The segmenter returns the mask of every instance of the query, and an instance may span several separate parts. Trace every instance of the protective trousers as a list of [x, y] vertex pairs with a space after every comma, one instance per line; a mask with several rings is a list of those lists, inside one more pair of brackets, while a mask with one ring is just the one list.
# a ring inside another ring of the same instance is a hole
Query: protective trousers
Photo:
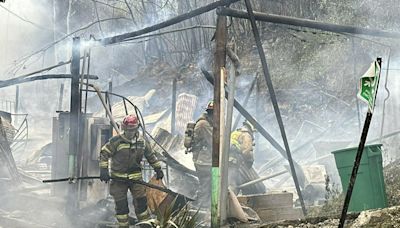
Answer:
[[129, 223], [128, 219], [129, 209], [127, 196], [128, 188], [131, 193], [133, 198], [133, 204], [135, 209], [135, 213], [139, 221], [147, 220], [150, 216], [147, 204], [146, 191], [145, 186], [139, 184], [135, 184], [131, 182], [122, 180], [113, 180], [110, 185], [110, 193], [113, 197], [115, 202], [116, 217], [120, 228], [129, 228]]
[[242, 180], [241, 175], [239, 171], [239, 165], [237, 164], [229, 163], [228, 179], [228, 183], [231, 189], [236, 195], [239, 193], [240, 189], [236, 188], [241, 184], [242, 184]]
[[200, 184], [198, 195], [198, 202], [201, 207], [207, 209], [208, 211], [211, 207], [211, 166], [207, 165], [201, 165], [195, 164], [195, 165], [197, 176], [199, 180], [199, 186]]

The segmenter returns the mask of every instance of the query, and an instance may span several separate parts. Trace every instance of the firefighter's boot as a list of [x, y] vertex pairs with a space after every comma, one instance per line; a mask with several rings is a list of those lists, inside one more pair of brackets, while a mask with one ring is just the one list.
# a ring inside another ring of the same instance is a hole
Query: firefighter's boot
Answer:
[[121, 228], [129, 228], [129, 219], [128, 214], [124, 214], [118, 215], [117, 213], [116, 218], [118, 222], [118, 227]]

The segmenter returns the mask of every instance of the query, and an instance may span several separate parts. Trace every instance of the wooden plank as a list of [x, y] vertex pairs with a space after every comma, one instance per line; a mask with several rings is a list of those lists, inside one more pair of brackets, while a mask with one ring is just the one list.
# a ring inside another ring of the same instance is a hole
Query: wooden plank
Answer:
[[258, 194], [254, 195], [238, 196], [238, 199], [241, 204], [252, 208], [255, 210], [262, 209], [267, 209], [288, 208], [292, 208], [293, 206], [293, 194], [291, 193], [277, 193], [275, 194]]

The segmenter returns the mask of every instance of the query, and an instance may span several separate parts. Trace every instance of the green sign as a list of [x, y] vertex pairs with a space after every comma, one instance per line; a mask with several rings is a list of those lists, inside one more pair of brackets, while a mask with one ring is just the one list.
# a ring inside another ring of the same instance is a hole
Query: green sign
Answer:
[[380, 74], [380, 67], [377, 61], [374, 61], [371, 65], [369, 69], [367, 71], [360, 79], [359, 89], [358, 96], [360, 99], [368, 104], [368, 109], [372, 114], [375, 104], [376, 95], [378, 87]]

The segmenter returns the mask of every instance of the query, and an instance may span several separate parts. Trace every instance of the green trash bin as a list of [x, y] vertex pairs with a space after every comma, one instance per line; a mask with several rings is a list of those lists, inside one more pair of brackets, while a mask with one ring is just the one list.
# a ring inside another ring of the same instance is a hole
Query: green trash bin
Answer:
[[[364, 149], [352, 195], [349, 206], [348, 211], [357, 212], [369, 209], [379, 208], [383, 208], [387, 207], [387, 200], [383, 175], [382, 158], [381, 148], [382, 144], [375, 144], [371, 145], [366, 145]], [[337, 168], [340, 176], [343, 190], [346, 194], [348, 186], [354, 163], [358, 147], [353, 147], [335, 151], [333, 152], [335, 159]]]

